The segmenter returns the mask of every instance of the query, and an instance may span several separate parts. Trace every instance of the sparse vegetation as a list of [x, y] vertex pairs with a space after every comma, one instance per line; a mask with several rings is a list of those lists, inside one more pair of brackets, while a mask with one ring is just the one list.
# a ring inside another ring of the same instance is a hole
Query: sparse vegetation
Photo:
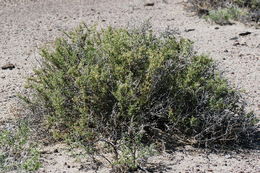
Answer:
[[260, 8], [260, 0], [232, 0], [231, 2], [238, 5], [238, 6], [248, 8], [252, 11], [255, 10], [259, 10]]
[[166, 31], [158, 36], [154, 34], [150, 27], [145, 26], [140, 29], [118, 29], [110, 28], [98, 30], [94, 27], [87, 27], [83, 25], [74, 31], [66, 34], [66, 38], [57, 39], [54, 49], [42, 49], [43, 61], [41, 67], [35, 71], [35, 75], [28, 80], [28, 88], [32, 90], [33, 94], [24, 98], [34, 113], [42, 116], [54, 137], [58, 140], [66, 140], [84, 147], [93, 157], [98, 154], [104, 156], [101, 152], [112, 152], [114, 155], [112, 160], [106, 159], [116, 169], [122, 170], [137, 169], [143, 160], [154, 153], [154, 142], [159, 141], [171, 141], [209, 147], [230, 147], [236, 145], [249, 144], [255, 131], [254, 125], [256, 120], [253, 113], [246, 114], [244, 110], [244, 104], [239, 94], [228, 86], [226, 81], [216, 73], [213, 61], [206, 56], [198, 56], [193, 54], [191, 41], [184, 39], [178, 40], [171, 31]]
[[240, 8], [236, 7], [232, 7], [230, 8], [221, 8], [216, 10], [212, 10], [208, 12], [210, 13], [206, 16], [205, 17], [207, 20], [212, 21], [216, 23], [221, 25], [225, 25], [232, 24], [232, 20], [238, 20], [242, 18], [242, 17], [247, 15], [247, 12], [244, 10]]
[[4, 130], [0, 130], [0, 168], [1, 172], [18, 171], [34, 171], [38, 170], [41, 166], [40, 160], [40, 154], [36, 144], [31, 141], [30, 138], [30, 129], [26, 122], [20, 122], [16, 125], [19, 127], [11, 127], [8, 129]]
[[[189, 1], [192, 5], [198, 12], [205, 11], [202, 15], [206, 16], [207, 19], [211, 19], [211, 21], [215, 22], [222, 25], [226, 24], [230, 24], [230, 20], [236, 20], [245, 21], [253, 21], [257, 22], [259, 21], [259, 17], [260, 1], [258, 0], [191, 0]], [[255, 16], [258, 16], [256, 20]]]

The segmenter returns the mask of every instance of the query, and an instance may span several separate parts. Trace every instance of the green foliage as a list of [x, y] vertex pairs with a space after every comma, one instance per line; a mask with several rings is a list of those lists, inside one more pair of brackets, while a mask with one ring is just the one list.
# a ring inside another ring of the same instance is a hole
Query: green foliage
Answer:
[[29, 141], [30, 130], [28, 126], [25, 122], [20, 122], [22, 123], [18, 124], [18, 128], [16, 129], [2, 130], [0, 132], [0, 169], [1, 171], [6, 172], [14, 170], [18, 170], [35, 171], [39, 169], [41, 165], [40, 160], [39, 162], [40, 155], [36, 145]]
[[[115, 156], [115, 163], [127, 163], [129, 167], [136, 167], [138, 157], [146, 157], [139, 155], [151, 142], [160, 138], [158, 131], [171, 135], [177, 135], [187, 139], [192, 139], [193, 144], [208, 146], [233, 144], [237, 144], [249, 141], [250, 135], [254, 134], [253, 122], [254, 118], [253, 114], [246, 115], [239, 95], [227, 85], [227, 82], [214, 73], [215, 69], [212, 60], [205, 56], [194, 56], [192, 50], [192, 43], [185, 39], [176, 39], [172, 33], [168, 31], [156, 36], [148, 26], [140, 29], [116, 29], [110, 28], [98, 30], [94, 27], [89, 28], [82, 25], [74, 31], [66, 34], [66, 38], [57, 39], [54, 49], [42, 49], [43, 62], [41, 68], [35, 70], [35, 75], [28, 80], [28, 88], [32, 89], [32, 95], [25, 99], [31, 107], [41, 112], [52, 134], [58, 139], [79, 143], [85, 146], [89, 152], [95, 153], [98, 149], [97, 143], [101, 141], [107, 143], [112, 149]], [[141, 142], [136, 136], [141, 136]]]
[[213, 10], [209, 11], [209, 15], [205, 16], [206, 19], [214, 22], [221, 25], [230, 24], [231, 22], [231, 20], [239, 20], [242, 16], [246, 16], [247, 12], [244, 10], [240, 8], [236, 7], [233, 7], [229, 8], [222, 8], [217, 10]]
[[198, 8], [213, 9], [226, 7], [231, 6], [237, 6], [243, 8], [248, 8], [250, 10], [256, 10], [260, 8], [260, 0], [190, 0], [190, 3], [192, 3], [194, 7]]
[[117, 169], [123, 166], [125, 166], [131, 169], [137, 169], [139, 165], [140, 165], [147, 161], [148, 157], [155, 155], [157, 153], [153, 144], [149, 145], [144, 145], [142, 142], [142, 136], [140, 133], [136, 133], [135, 136], [131, 137], [127, 134], [122, 138], [119, 150], [121, 152], [118, 159], [114, 162], [113, 163], [113, 164]]
[[[260, 0], [189, 0], [189, 1], [198, 13], [198, 14], [203, 16], [204, 15], [206, 19], [210, 19], [212, 21], [222, 25], [225, 24], [230, 24], [230, 20], [237, 20], [244, 21], [245, 19], [249, 22], [253, 20], [258, 21], [258, 18], [257, 20], [253, 19], [254, 15], [259, 13], [260, 5]], [[201, 10], [203, 10], [204, 14], [201, 14]], [[208, 11], [207, 13], [204, 11]]]
[[250, 9], [251, 10], [259, 10], [260, 8], [260, 0], [232, 0], [233, 3], [236, 4], [241, 7], [246, 7]]

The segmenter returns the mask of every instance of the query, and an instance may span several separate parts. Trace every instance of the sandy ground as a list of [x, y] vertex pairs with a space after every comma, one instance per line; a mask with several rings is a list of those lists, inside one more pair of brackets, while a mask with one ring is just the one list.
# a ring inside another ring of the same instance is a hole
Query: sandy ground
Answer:
[[[154, 6], [148, 7], [143, 5], [149, 1], [139, 0], [0, 0], [0, 68], [9, 63], [16, 65], [14, 69], [0, 69], [0, 121], [2, 121], [13, 118], [15, 113], [18, 109], [17, 98], [16, 94], [23, 91], [23, 87], [26, 77], [33, 73], [33, 68], [37, 66], [37, 62], [40, 58], [39, 53], [39, 48], [49, 43], [53, 42], [55, 38], [61, 36], [63, 31], [68, 31], [77, 26], [82, 22], [89, 24], [97, 24], [102, 27], [109, 25], [116, 27], [138, 25], [142, 22], [149, 19], [153, 27], [157, 32], [169, 27], [177, 30], [179, 34], [195, 42], [194, 47], [197, 52], [208, 54], [217, 62], [219, 68], [232, 86], [241, 90], [248, 105], [246, 110], [253, 110], [260, 118], [260, 60], [260, 30], [253, 27], [246, 26], [240, 23], [230, 26], [219, 26], [210, 24], [194, 15], [194, 14], [185, 10], [183, 0], [162, 0], [154, 1]], [[260, 158], [259, 151], [252, 151], [248, 153], [231, 155], [208, 154], [186, 150], [179, 150], [171, 156], [165, 155], [158, 157], [152, 158], [151, 162], [155, 163], [162, 161], [166, 168], [162, 172], [260, 172], [259, 162]], [[80, 165], [68, 168], [65, 162], [73, 162], [69, 158], [67, 153], [50, 153], [44, 155], [45, 159], [44, 166], [40, 172], [79, 172]], [[245, 36], [239, 36], [239, 33], [250, 31], [252, 34]], [[106, 168], [103, 172], [107, 172]]]

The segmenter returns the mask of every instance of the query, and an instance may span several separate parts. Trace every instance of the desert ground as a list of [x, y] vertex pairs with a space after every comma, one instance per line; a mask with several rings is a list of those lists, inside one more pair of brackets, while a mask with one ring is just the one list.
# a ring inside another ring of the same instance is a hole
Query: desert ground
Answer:
[[[77, 26], [82, 22], [91, 25], [96, 24], [100, 27], [110, 26], [117, 27], [129, 27], [138, 25], [148, 20], [152, 25], [154, 30], [159, 32], [168, 28], [176, 30], [176, 34], [194, 41], [194, 50], [200, 54], [207, 54], [216, 61], [218, 69], [221, 73], [228, 81], [232, 87], [241, 90], [243, 97], [247, 104], [247, 111], [254, 111], [257, 116], [260, 117], [260, 30], [254, 25], [247, 25], [237, 22], [232, 25], [222, 26], [212, 24], [198, 17], [195, 13], [188, 10], [187, 3], [183, 0], [159, 0], [149, 1], [155, 5], [145, 6], [148, 1], [140, 0], [7, 0], [0, 0], [0, 113], [0, 123], [10, 121], [20, 116], [18, 112], [22, 109], [16, 94], [25, 92], [24, 85], [27, 77], [33, 74], [33, 69], [39, 65], [40, 58], [39, 49], [48, 44], [51, 44], [57, 37], [62, 36], [64, 31], [69, 31]], [[186, 147], [176, 148], [172, 154], [166, 153], [150, 158], [149, 162], [154, 168], [154, 172], [228, 172], [241, 173], [243, 172], [254, 173], [260, 172], [260, 150], [252, 150], [240, 152], [210, 153], [204, 150], [195, 150], [193, 147], [187, 146]], [[62, 144], [57, 144], [43, 147], [43, 166], [38, 172], [68, 173], [77, 172], [95, 172], [94, 168], [89, 167], [73, 158]], [[99, 172], [109, 172], [109, 168], [104, 165], [96, 171]], [[251, 34], [244, 36], [240, 36], [239, 33], [250, 32]]]

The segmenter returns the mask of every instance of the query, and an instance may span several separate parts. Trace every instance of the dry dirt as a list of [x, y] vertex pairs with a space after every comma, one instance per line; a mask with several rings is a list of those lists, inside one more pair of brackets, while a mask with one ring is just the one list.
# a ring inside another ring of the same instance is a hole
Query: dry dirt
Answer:
[[[148, 1], [140, 0], [0, 0], [0, 67], [7, 65], [13, 64], [15, 68], [0, 69], [0, 122], [5, 120], [14, 118], [14, 112], [19, 108], [16, 94], [23, 91], [23, 86], [26, 78], [33, 73], [33, 68], [36, 67], [40, 58], [39, 53], [39, 48], [49, 43], [53, 42], [55, 38], [61, 36], [63, 31], [68, 31], [77, 26], [82, 22], [89, 24], [97, 24], [101, 27], [110, 25], [115, 27], [130, 26], [137, 25], [149, 19], [155, 31], [161, 31], [168, 27], [177, 30], [180, 36], [186, 37], [195, 42], [194, 47], [196, 51], [210, 55], [218, 64], [219, 69], [228, 80], [232, 86], [242, 91], [247, 104], [247, 110], [253, 110], [259, 118], [260, 116], [260, 95], [259, 91], [260, 81], [260, 30], [250, 26], [239, 23], [229, 26], [219, 26], [208, 23], [185, 9], [184, 0], [162, 0], [154, 1], [154, 6], [143, 6]], [[170, 172], [260, 172], [260, 154], [258, 149], [247, 153], [211, 154], [187, 149], [179, 149], [174, 153], [170, 155], [165, 154], [151, 158], [150, 162], [162, 166], [156, 171]], [[42, 149], [50, 151], [44, 154], [44, 167], [38, 172], [55, 172], [59, 173], [66, 172], [86, 172], [79, 163], [75, 163], [73, 158], [62, 148], [59, 153], [50, 152], [61, 145], [57, 145]], [[246, 36], [239, 36], [239, 33], [248, 32], [252, 33]], [[97, 172], [108, 172], [109, 168], [102, 168]]]

